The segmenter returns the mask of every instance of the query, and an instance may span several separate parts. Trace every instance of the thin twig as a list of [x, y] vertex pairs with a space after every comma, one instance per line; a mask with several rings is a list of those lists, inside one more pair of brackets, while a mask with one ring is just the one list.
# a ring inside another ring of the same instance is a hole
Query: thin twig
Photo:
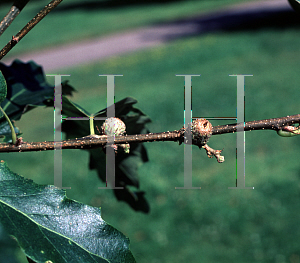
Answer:
[[223, 163], [225, 159], [224, 156], [221, 156], [221, 152], [224, 150], [215, 150], [207, 145], [206, 143], [205, 145], [201, 147], [205, 149], [207, 154], [209, 158], [213, 158], [214, 155], [219, 163]]
[[[34, 142], [30, 143], [21, 141], [17, 146], [10, 143], [6, 143], [0, 144], [0, 152], [17, 152], [38, 151], [60, 149], [88, 149], [102, 147], [106, 145], [108, 140], [106, 135], [98, 136], [100, 135], [92, 135], [81, 138], [70, 140], [66, 140], [59, 142], [48, 141], [42, 142]], [[160, 141], [176, 141], [180, 143], [184, 142], [184, 128], [177, 131], [158, 133], [140, 134], [136, 135], [116, 136], [114, 139], [114, 144], [138, 143]], [[278, 131], [288, 125], [300, 123], [300, 114], [279, 118], [267, 119], [265, 120], [246, 122], [244, 131], [270, 129]], [[236, 132], [237, 124], [218, 126], [213, 127], [213, 135], [219, 134]], [[202, 147], [202, 145], [195, 144], [197, 145]]]
[[7, 14], [3, 19], [0, 24], [0, 37], [4, 32], [8, 27], [9, 27], [12, 22], [19, 14], [26, 5], [30, 0], [18, 0], [14, 2], [14, 3]]
[[[286, 116], [288, 117], [276, 118], [269, 119], [254, 121], [246, 122], [244, 126], [244, 131], [273, 129], [277, 131], [281, 129], [285, 126], [297, 123], [300, 123], [300, 114], [295, 114], [297, 115]], [[221, 134], [226, 133], [233, 133], [237, 131], [237, 124], [227, 124], [229, 125], [215, 126], [213, 127], [212, 134], [213, 135]]]
[[39, 22], [51, 11], [60, 3], [64, 0], [52, 0], [49, 4], [42, 9], [30, 22], [28, 22], [26, 26], [15, 36], [13, 36], [13, 39], [7, 43], [5, 47], [0, 51], [0, 60], [20, 41], [35, 25]]

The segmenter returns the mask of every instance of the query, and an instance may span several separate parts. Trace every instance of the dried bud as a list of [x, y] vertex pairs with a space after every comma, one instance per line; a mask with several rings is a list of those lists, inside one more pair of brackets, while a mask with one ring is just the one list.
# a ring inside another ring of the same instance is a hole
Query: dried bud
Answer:
[[204, 119], [197, 119], [192, 122], [191, 127], [192, 136], [193, 140], [196, 140], [198, 145], [201, 144], [201, 145], [205, 145], [208, 141], [212, 134], [212, 126], [210, 122], [208, 120]]

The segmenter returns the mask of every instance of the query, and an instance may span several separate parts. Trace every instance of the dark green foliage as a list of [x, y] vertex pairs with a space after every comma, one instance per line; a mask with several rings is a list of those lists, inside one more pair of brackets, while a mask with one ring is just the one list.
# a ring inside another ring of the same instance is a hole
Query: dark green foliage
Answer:
[[31, 180], [26, 179], [14, 173], [9, 169], [3, 160], [0, 164], [0, 221], [8, 233], [12, 235], [16, 238], [28, 257], [37, 262], [44, 262], [48, 260], [57, 263], [77, 262], [122, 263], [134, 263], [135, 261], [129, 249], [129, 240], [121, 233], [105, 222], [101, 217], [100, 209], [88, 206], [69, 199], [65, 196], [65, 191], [49, 185], [37, 185]]
[[[138, 167], [144, 162], [149, 161], [145, 147], [141, 144], [134, 143], [130, 145], [130, 153], [128, 154], [121, 152], [116, 155], [115, 187], [124, 187], [124, 189], [114, 189], [114, 193], [118, 200], [127, 202], [134, 210], [148, 213], [150, 208], [148, 203], [144, 196], [144, 192], [140, 191], [133, 192], [126, 186], [134, 186], [139, 188], [138, 171]], [[125, 122], [127, 134], [140, 134], [149, 132], [145, 126], [151, 120], [143, 112], [132, 106], [138, 102], [132, 98], [126, 98], [114, 104], [115, 106], [115, 116]], [[67, 121], [62, 124], [62, 131], [66, 133], [66, 138], [69, 139], [77, 138], [89, 135], [89, 130], [88, 121]], [[106, 158], [101, 148], [88, 150], [90, 154], [89, 169], [96, 169], [99, 177], [104, 183], [106, 180]], [[66, 116], [79, 117], [93, 116], [87, 112], [80, 106], [72, 102], [67, 98], [63, 96], [63, 107], [62, 114]], [[95, 117], [107, 117], [106, 109], [104, 109], [92, 115]], [[100, 129], [103, 121], [99, 121], [95, 120], [94, 123]]]
[[[33, 62], [24, 63], [19, 60], [15, 60], [10, 67], [0, 62], [0, 68], [6, 80], [7, 84], [7, 97], [1, 104], [2, 107], [11, 120], [19, 120], [23, 114], [38, 106], [44, 106], [46, 101], [53, 96], [54, 91], [52, 86], [47, 83], [45, 77], [42, 67], [39, 66]], [[3, 118], [0, 119], [0, 124], [7, 121]]]

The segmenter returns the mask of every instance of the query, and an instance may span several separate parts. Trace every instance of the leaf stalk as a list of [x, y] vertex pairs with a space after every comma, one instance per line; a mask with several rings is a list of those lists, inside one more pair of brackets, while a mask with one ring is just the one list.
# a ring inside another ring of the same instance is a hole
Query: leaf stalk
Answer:
[[13, 126], [9, 118], [5, 112], [0, 105], [0, 109], [3, 114], [9, 125], [11, 130], [12, 142], [15, 145], [17, 141], [16, 134]]

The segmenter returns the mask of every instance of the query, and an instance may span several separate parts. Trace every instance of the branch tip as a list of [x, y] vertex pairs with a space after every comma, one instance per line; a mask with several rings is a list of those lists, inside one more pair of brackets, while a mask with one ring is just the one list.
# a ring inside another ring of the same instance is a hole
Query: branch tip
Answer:
[[201, 147], [205, 149], [207, 154], [209, 158], [213, 158], [214, 155], [219, 163], [223, 163], [225, 161], [225, 157], [221, 155], [221, 152], [225, 149], [219, 150], [215, 150], [207, 145], [206, 143], [205, 145]]

